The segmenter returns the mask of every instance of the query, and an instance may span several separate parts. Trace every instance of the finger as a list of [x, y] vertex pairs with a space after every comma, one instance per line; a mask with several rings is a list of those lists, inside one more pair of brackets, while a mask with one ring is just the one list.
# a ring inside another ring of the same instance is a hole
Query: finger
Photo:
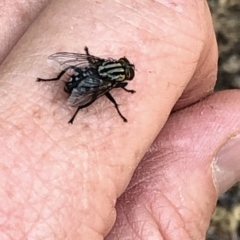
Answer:
[[217, 197], [240, 179], [239, 155], [240, 135], [240, 109], [239, 104], [240, 96], [238, 91], [227, 91], [215, 94], [203, 101], [190, 107], [173, 114], [147, 153], [135, 172], [131, 182], [126, 191], [118, 200], [117, 209], [117, 220], [113, 229], [106, 239], [134, 239], [138, 238], [179, 239], [179, 235], [183, 239], [204, 239], [212, 213], [216, 203]]
[[[184, 90], [196, 70], [205, 40], [199, 18], [199, 10], [205, 8], [204, 1], [195, 4], [176, 1], [177, 6], [156, 2], [141, 2], [136, 6], [130, 1], [96, 3], [98, 2], [73, 0], [67, 1], [52, 1], [19, 42], [2, 66], [1, 110], [0, 117], [3, 137], [1, 141], [3, 159], [11, 159], [15, 164], [4, 176], [12, 181], [11, 186], [17, 186], [23, 199], [29, 199], [29, 191], [32, 201], [25, 206], [28, 210], [36, 207], [34, 203], [38, 202], [52, 214], [48, 219], [41, 216], [30, 220], [34, 223], [33, 232], [40, 228], [43, 236], [49, 235], [49, 225], [53, 234], [64, 231], [70, 231], [74, 239], [100, 239], [108, 232], [115, 220], [115, 212], [114, 205], [117, 197], [123, 192], [130, 180], [133, 172], [146, 150], [164, 124], [172, 108]], [[137, 68], [135, 79], [128, 85], [138, 93], [131, 95], [117, 90], [111, 91], [120, 107], [121, 112], [127, 117], [128, 123], [124, 124], [109, 101], [103, 97], [86, 109], [79, 112], [73, 126], [69, 126], [67, 123], [74, 111], [67, 107], [65, 101], [67, 96], [57, 87], [58, 83], [35, 83], [37, 77], [54, 77], [57, 72], [44, 64], [48, 55], [58, 51], [81, 52], [86, 43], [94, 56], [119, 58], [125, 55]], [[20, 226], [30, 219], [19, 219], [14, 217], [8, 221]], [[17, 198], [12, 198], [10, 210], [20, 203]], [[10, 178], [12, 172], [18, 172]], [[59, 217], [64, 222], [59, 224]], [[30, 174], [25, 176], [26, 171]]]
[[34, 1], [28, 0], [23, 1], [19, 2], [18, 0], [10, 0], [6, 1], [2, 1], [0, 4], [0, 20], [1, 24], [0, 45], [0, 65], [4, 59], [27, 29], [32, 22], [36, 17], [41, 10], [46, 6], [49, 0]]
[[188, 84], [180, 98], [176, 104], [173, 110], [178, 110], [196, 102], [205, 97], [213, 92], [216, 83], [217, 67], [218, 52], [215, 34], [213, 26], [210, 12], [206, 1], [204, 1], [205, 7], [203, 8], [199, 8], [200, 13], [199, 14], [199, 22], [202, 26], [202, 33], [205, 40], [202, 44], [202, 51], [197, 62], [196, 69]]

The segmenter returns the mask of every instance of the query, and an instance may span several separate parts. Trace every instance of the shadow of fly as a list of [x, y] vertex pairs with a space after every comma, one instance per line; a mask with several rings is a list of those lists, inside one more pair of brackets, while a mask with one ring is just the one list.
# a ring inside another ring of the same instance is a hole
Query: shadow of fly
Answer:
[[62, 70], [56, 78], [47, 79], [37, 78], [37, 82], [46, 81], [57, 81], [61, 79], [64, 74], [71, 70], [72, 73], [66, 83], [64, 89], [69, 95], [69, 97], [67, 101], [70, 106], [78, 108], [69, 121], [72, 124], [80, 109], [87, 107], [100, 97], [104, 95], [113, 103], [119, 115], [125, 123], [127, 120], [120, 111], [117, 103], [109, 91], [115, 88], [121, 88], [130, 93], [135, 93], [135, 91], [126, 89], [128, 82], [134, 78], [135, 72], [134, 64], [131, 64], [127, 58], [123, 57], [118, 60], [115, 60], [110, 58], [104, 59], [91, 55], [87, 47], [84, 48], [86, 54], [75, 53], [59, 52], [49, 56], [49, 59], [53, 60], [59, 63]]

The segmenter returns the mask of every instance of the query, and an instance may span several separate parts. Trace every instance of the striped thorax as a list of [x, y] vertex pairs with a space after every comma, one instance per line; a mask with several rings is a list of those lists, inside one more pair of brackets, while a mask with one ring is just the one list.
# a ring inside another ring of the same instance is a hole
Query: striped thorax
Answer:
[[102, 63], [98, 68], [98, 73], [101, 77], [106, 78], [108, 78], [114, 81], [118, 81], [131, 80], [134, 78], [134, 65], [129, 62], [124, 56], [122, 59], [121, 57], [118, 61], [114, 60], [107, 60]]

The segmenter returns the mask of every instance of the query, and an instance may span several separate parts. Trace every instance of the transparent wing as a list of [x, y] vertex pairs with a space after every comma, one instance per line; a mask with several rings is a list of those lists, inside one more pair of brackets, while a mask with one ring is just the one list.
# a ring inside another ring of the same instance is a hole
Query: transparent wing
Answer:
[[96, 56], [78, 53], [60, 52], [53, 54], [48, 57], [50, 60], [54, 60], [55, 61], [59, 64], [61, 68], [66, 68], [70, 66], [85, 67], [99, 63], [103, 61], [104, 61], [104, 59], [96, 57]]
[[92, 76], [86, 78], [81, 82], [77, 88], [74, 88], [71, 94], [68, 99], [67, 104], [73, 107], [78, 107], [87, 105], [93, 102], [97, 99], [102, 96], [107, 92], [111, 90], [113, 87], [111, 82], [107, 80], [97, 79], [99, 78], [93, 78]]

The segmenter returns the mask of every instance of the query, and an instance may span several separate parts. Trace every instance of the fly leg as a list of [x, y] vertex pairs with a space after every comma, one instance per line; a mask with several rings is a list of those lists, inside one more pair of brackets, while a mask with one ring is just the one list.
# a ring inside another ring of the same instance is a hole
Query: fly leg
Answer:
[[63, 75], [70, 69], [75, 69], [75, 66], [70, 66], [66, 68], [58, 74], [58, 76], [54, 78], [48, 79], [37, 78], [36, 82], [37, 80], [37, 82], [46, 81], [56, 81], [60, 80]]
[[97, 64], [100, 60], [101, 59], [97, 58], [90, 54], [87, 46], [85, 46], [84, 50], [85, 50], [87, 57], [87, 59], [89, 63], [95, 65], [93, 64]]
[[68, 123], [71, 124], [73, 124], [73, 122], [75, 118], [79, 111], [80, 110], [87, 107], [92, 104], [95, 100], [93, 100], [88, 103], [82, 106], [79, 106], [76, 111], [72, 117], [69, 121]]
[[90, 54], [87, 46], [85, 46], [84, 49], [86, 53], [86, 55], [90, 56]]
[[82, 107], [78, 107], [76, 111], [72, 117], [69, 121], [68, 123], [71, 124], [73, 124], [73, 122], [80, 109], [82, 109]]
[[137, 92], [135, 90], [131, 90], [124, 88], [126, 87], [120, 87], [123, 89], [127, 92], [131, 93], [132, 93], [132, 94]]
[[126, 121], [127, 123], [127, 120], [121, 113], [118, 107], [118, 105], [114, 98], [112, 96], [108, 91], [105, 95], [114, 105], [118, 113], [125, 123]]
[[132, 94], [136, 92], [135, 90], [131, 90], [124, 88], [129, 84], [126, 82], [121, 82], [117, 84], [116, 87], [120, 87], [127, 92], [132, 93]]
[[85, 50], [87, 57], [87, 59], [89, 63], [94, 64], [94, 61], [92, 59], [87, 46], [85, 46], [84, 50]]

